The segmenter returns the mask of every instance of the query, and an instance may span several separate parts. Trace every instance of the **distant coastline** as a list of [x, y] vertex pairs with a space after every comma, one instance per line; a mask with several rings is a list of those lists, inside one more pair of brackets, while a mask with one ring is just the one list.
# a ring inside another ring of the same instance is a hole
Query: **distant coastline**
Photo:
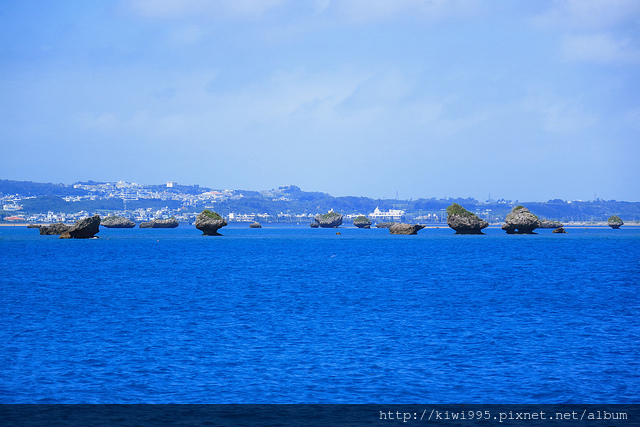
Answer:
[[[567, 223], [563, 225], [564, 228], [591, 227], [609, 227], [606, 222], [593, 223], [585, 222], [574, 222], [572, 223]], [[0, 221], [0, 227], [26, 227], [35, 223], [13, 223]], [[424, 229], [432, 229], [449, 228], [446, 223], [438, 223], [435, 225], [428, 225], [424, 226]], [[308, 224], [297, 223], [296, 224], [285, 222], [280, 223], [276, 222], [271, 225], [281, 225], [298, 226], [308, 228]], [[631, 227], [640, 227], [640, 221], [633, 221], [624, 223], [624, 228]], [[491, 223], [488, 228], [500, 228], [503, 223]], [[350, 224], [347, 224], [341, 228], [358, 228]], [[70, 226], [74, 224], [73, 222], [67, 222], [63, 224]], [[191, 226], [191, 224], [181, 223], [180, 226]], [[232, 223], [236, 225], [245, 224], [243, 223]], [[41, 225], [50, 225], [42, 223]]]
[[391, 221], [434, 225], [446, 222], [445, 209], [453, 203], [457, 203], [490, 224], [501, 223], [516, 205], [523, 204], [539, 218], [570, 224], [584, 224], [605, 223], [611, 215], [617, 215], [627, 224], [640, 221], [640, 202], [632, 202], [596, 199], [591, 201], [551, 199], [545, 202], [525, 202], [516, 200], [496, 199], [479, 200], [467, 198], [376, 199], [355, 196], [335, 197], [325, 193], [305, 191], [294, 185], [259, 191], [216, 189], [192, 185], [180, 185], [176, 182], [154, 185], [143, 185], [121, 181], [115, 182], [79, 182], [71, 185], [4, 180], [0, 180], [0, 222], [6, 220], [21, 223], [51, 223], [60, 222], [73, 223], [80, 218], [95, 214], [121, 216], [139, 223], [161, 218], [175, 217], [180, 223], [193, 223], [198, 213], [205, 209], [214, 210], [224, 217], [228, 223], [310, 223], [316, 215], [333, 210], [344, 215], [346, 224], [361, 214], [375, 221]]

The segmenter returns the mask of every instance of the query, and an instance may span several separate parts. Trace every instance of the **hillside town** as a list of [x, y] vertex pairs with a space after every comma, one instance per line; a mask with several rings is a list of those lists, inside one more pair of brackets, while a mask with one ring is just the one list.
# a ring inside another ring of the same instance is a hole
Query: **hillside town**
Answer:
[[[180, 223], [193, 223], [199, 211], [198, 207], [215, 210], [220, 203], [229, 200], [241, 200], [245, 195], [233, 190], [215, 190], [205, 189], [201, 192], [194, 194], [178, 191], [178, 182], [168, 181], [164, 187], [154, 186], [146, 186], [122, 181], [102, 183], [78, 183], [72, 185], [73, 189], [84, 190], [87, 194], [79, 195], [71, 195], [60, 197], [66, 202], [76, 203], [101, 200], [116, 200], [122, 202], [123, 209], [109, 210], [109, 214], [126, 217], [136, 222], [143, 222], [155, 219], [166, 219], [174, 216]], [[59, 222], [70, 223], [95, 213], [85, 210], [79, 210], [75, 212], [48, 211], [36, 213], [24, 211], [24, 202], [38, 197], [18, 194], [0, 196], [0, 201], [5, 215], [2, 219], [8, 222], [49, 223]], [[304, 213], [296, 214], [285, 212], [274, 214], [263, 212], [242, 213], [238, 212], [227, 212], [225, 218], [230, 222], [283, 222], [298, 223], [312, 221], [317, 213]], [[384, 212], [377, 208], [369, 215], [373, 219], [383, 221], [398, 221], [405, 218], [405, 210], [393, 209]], [[179, 204], [178, 208], [168, 206], [157, 208], [126, 208], [141, 200], [160, 201], [165, 202], [169, 201]], [[281, 192], [270, 190], [262, 194], [270, 196], [272, 201], [284, 202], [291, 201]], [[425, 214], [423, 219], [435, 221], [438, 214]], [[344, 215], [347, 220], [361, 213]]]

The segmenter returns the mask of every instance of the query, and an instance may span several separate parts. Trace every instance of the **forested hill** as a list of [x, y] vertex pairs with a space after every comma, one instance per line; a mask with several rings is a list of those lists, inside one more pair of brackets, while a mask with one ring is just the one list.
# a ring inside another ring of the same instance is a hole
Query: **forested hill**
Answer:
[[87, 194], [86, 190], [79, 189], [75, 188], [71, 185], [48, 183], [42, 183], [26, 181], [0, 180], [0, 197], [9, 195], [30, 196], [78, 196]]

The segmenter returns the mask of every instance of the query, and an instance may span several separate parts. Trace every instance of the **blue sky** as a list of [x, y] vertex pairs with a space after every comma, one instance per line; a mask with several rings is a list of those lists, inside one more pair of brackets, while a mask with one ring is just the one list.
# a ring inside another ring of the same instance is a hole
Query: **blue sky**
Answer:
[[304, 190], [382, 198], [461, 197], [518, 199], [522, 201], [610, 199], [640, 201], [640, 5], [637, 0], [521, 0], [175, 0], [81, 1], [7, 0], [0, 7], [0, 179], [71, 183], [79, 180], [130, 181], [148, 184], [170, 181], [219, 188], [261, 190], [295, 183]]

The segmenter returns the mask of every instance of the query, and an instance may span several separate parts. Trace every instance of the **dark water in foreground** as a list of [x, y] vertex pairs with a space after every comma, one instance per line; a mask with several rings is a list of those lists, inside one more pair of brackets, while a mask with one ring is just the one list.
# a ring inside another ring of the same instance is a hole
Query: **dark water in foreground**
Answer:
[[224, 237], [203, 237], [194, 227], [173, 229], [103, 229], [95, 240], [62, 240], [23, 228], [0, 226], [0, 403], [497, 403], [640, 403], [640, 228], [568, 228], [569, 234], [557, 235], [546, 229], [533, 236], [508, 236], [498, 229], [489, 229], [486, 236], [457, 236], [449, 229], [424, 229], [416, 236], [391, 236], [386, 229], [313, 230], [307, 227], [275, 227], [256, 230], [243, 226], [223, 228]]

